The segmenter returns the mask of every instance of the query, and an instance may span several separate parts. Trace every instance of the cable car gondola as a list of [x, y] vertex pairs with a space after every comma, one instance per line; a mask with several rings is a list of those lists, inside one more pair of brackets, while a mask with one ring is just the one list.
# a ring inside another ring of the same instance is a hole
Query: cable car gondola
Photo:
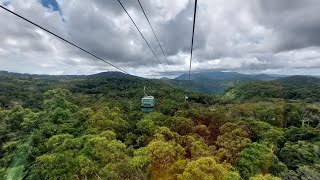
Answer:
[[155, 103], [155, 98], [152, 96], [147, 95], [145, 92], [145, 86], [144, 89], [144, 94], [145, 94], [143, 98], [141, 100], [141, 111], [144, 112], [149, 113], [154, 111]]

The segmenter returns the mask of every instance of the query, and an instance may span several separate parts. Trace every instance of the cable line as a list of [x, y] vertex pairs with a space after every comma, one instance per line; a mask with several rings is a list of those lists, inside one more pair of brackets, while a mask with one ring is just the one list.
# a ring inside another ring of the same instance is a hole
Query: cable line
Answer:
[[138, 0], [140, 6], [144, 14], [144, 15], [146, 18], [149, 24], [156, 39], [159, 45], [164, 56], [171, 71], [173, 74], [173, 71], [170, 65], [166, 55], [158, 38], [153, 28], [153, 27], [150, 22], [148, 17], [147, 16], [141, 3], [140, 0]]
[[120, 0], [118, 0], [118, 1], [122, 7], [123, 9], [131, 20], [135, 26], [136, 28], [139, 32], [142, 37], [148, 46], [150, 50], [151, 50], [153, 54], [161, 65], [165, 72], [168, 74], [168, 73], [165, 69], [163, 65], [158, 57], [154, 51], [151, 47], [149, 43], [147, 42], [146, 38], [145, 38], [140, 30], [130, 15], [126, 9], [123, 5]]
[[114, 65], [107, 61], [101, 58], [86, 50], [71, 42], [50, 31], [31, 21], [16, 13], [12, 11], [1, 5], [0, 6], [1, 8], [20, 18], [41, 29], [62, 40], [63, 41], [77, 48], [94, 57], [100, 60], [117, 69], [124, 73], [129, 74], [129, 73], [123, 70], [115, 65]]
[[190, 62], [189, 73], [189, 82], [191, 79], [191, 72], [192, 64], [193, 50], [194, 38], [195, 26], [196, 18], [197, 4], [197, 0], [195, 0], [194, 12], [193, 27], [192, 37], [191, 50]]

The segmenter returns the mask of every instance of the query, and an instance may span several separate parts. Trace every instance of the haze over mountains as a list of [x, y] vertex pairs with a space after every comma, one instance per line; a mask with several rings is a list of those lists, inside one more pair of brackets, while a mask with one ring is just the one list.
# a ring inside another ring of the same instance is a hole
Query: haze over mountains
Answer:
[[[192, 73], [191, 76], [191, 80], [204, 79], [218, 80], [237, 79], [252, 79], [265, 80], [269, 80], [286, 77], [288, 77], [291, 75], [273, 74], [246, 74], [235, 72], [234, 72], [213, 71], [209, 72], [204, 72]], [[29, 76], [27, 75], [44, 76], [57, 76], [55, 77], [61, 76], [59, 77], [66, 76], [76, 76], [81, 77], [79, 76], [98, 77], [125, 77], [129, 76], [134, 77], [138, 77], [140, 76], [135, 76], [122, 73], [123, 72], [112, 71], [102, 72], [94, 74], [86, 75], [57, 75], [37, 74], [19, 73], [4, 71], [5, 70], [0, 70], [0, 75], [12, 74], [19, 75], [24, 75]], [[174, 78], [174, 80], [188, 80], [189, 78], [189, 74], [185, 73]], [[170, 78], [164, 77], [160, 79], [167, 80], [171, 79]]]
[[[287, 77], [287, 75], [283, 75], [273, 74], [272, 75], [266, 74], [243, 74], [236, 72], [227, 72], [217, 71], [214, 71], [210, 72], [203, 72], [195, 73], [191, 74], [191, 78], [192, 80], [199, 79], [227, 79], [246, 78], [264, 80], [268, 80], [275, 79], [281, 77]], [[189, 76], [188, 74], [183, 74], [174, 79], [179, 80], [188, 80]]]
[[[179, 76], [174, 79], [163, 78], [159, 80], [159, 83], [165, 82], [164, 86], [165, 85], [175, 86], [175, 87], [194, 92], [209, 94], [220, 94], [229, 89], [235, 87], [239, 87], [244, 84], [253, 83], [258, 83], [254, 85], [259, 87], [259, 84], [267, 83], [272, 84], [280, 84], [288, 88], [292, 88], [298, 91], [299, 88], [302, 89], [309, 86], [318, 86], [320, 83], [320, 79], [316, 77], [310, 76], [296, 76], [261, 74], [243, 74], [235, 72], [227, 72], [215, 71], [213, 72], [206, 72], [196, 73], [191, 75], [191, 82], [187, 81], [188, 79], [188, 74], [183, 74]], [[148, 79], [140, 77], [126, 74], [119, 72], [102, 72], [97, 74], [87, 75], [32, 75], [28, 74], [12, 73], [5, 71], [0, 71], [0, 77], [23, 77], [44, 79], [61, 80], [84, 79], [115, 79], [134, 79], [143, 81]], [[248, 92], [251, 91], [249, 86]]]
[[[279, 79], [290, 77], [292, 77], [287, 75], [271, 74], [243, 74], [235, 72], [227, 72], [216, 71], [212, 72], [203, 72], [192, 74], [191, 77], [192, 82], [186, 83], [182, 83], [179, 85], [196, 92], [200, 92], [208, 94], [218, 94], [223, 92], [231, 87], [237, 86], [244, 83], [264, 81], [275, 81]], [[180, 81], [183, 80], [188, 80], [189, 77], [188, 74], [183, 74], [174, 79]], [[296, 78], [291, 78], [290, 82], [294, 80]], [[300, 76], [303, 77], [312, 77], [310, 76]]]

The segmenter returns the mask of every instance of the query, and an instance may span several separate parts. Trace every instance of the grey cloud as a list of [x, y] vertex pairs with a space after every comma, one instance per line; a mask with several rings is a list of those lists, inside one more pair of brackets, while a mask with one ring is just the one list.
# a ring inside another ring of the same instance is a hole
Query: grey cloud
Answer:
[[[193, 71], [201, 71], [220, 70], [246, 72], [286, 72], [290, 69], [313, 69], [318, 68], [320, 63], [320, 35], [320, 17], [318, 13], [320, 6], [320, 2], [316, 0], [250, 0], [246, 1], [232, 0], [199, 0], [194, 49]], [[44, 7], [36, 0], [25, 1], [19, 0], [11, 0], [9, 6], [15, 11], [101, 57], [133, 74], [140, 75], [163, 75], [164, 71], [155, 58], [119, 4], [117, 0], [103, 0], [81, 1], [58, 0], [64, 21], [58, 12], [54, 12]], [[4, 40], [0, 42], [0, 69], [22, 72], [31, 72], [55, 74], [87, 74], [114, 69], [32, 26], [1, 10], [0, 15], [0, 24], [8, 24], [0, 29], [0, 34]], [[140, 0], [144, 7], [163, 46], [172, 67], [177, 74], [188, 71], [192, 28], [193, 0]], [[137, 0], [121, 0], [168, 71], [169, 69], [159, 47], [139, 6]], [[0, 0], [1, 4], [8, 1]]]
[[278, 39], [275, 45], [275, 51], [284, 51], [297, 49], [320, 45], [320, 38], [319, 34], [320, 30], [320, 17], [318, 14], [320, 10], [320, 2], [317, 0], [303, 0], [305, 1], [297, 0], [270, 0], [266, 1], [262, 0], [258, 0], [256, 11], [257, 15], [257, 19], [263, 24], [274, 31]]

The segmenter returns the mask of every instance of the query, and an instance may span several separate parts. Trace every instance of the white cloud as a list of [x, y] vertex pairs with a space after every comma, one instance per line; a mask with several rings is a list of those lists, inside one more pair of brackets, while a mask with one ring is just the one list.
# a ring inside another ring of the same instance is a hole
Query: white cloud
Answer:
[[[286, 0], [280, 1], [271, 0], [267, 2], [260, 0], [204, 0], [199, 2], [195, 36], [193, 68], [194, 71], [211, 70], [227, 70], [243, 72], [275, 72], [279, 73], [298, 72], [305, 74], [316, 74], [315, 69], [320, 68], [320, 41], [317, 35], [320, 29], [320, 22], [317, 13], [320, 9], [320, 1], [308, 0], [302, 4], [296, 0], [290, 1]], [[103, 0], [82, 1], [68, 0], [58, 0], [62, 13], [46, 8], [37, 0], [24, 1], [20, 0], [11, 0], [8, 7], [16, 12], [107, 60], [132, 74], [141, 76], [163, 74], [163, 70], [133, 25], [116, 0], [107, 1]], [[0, 36], [4, 38], [0, 42], [0, 69], [17, 72], [56, 74], [88, 74], [115, 69], [101, 62], [35, 27], [0, 9], [0, 23], [5, 25], [0, 27]], [[193, 10], [194, 0], [140, 0], [165, 50], [173, 70], [178, 74], [188, 71], [189, 63]], [[136, 0], [121, 0], [163, 63], [166, 62], [146, 20]], [[1, 4], [8, 4], [8, 0], [0, 0]], [[165, 68], [169, 71], [168, 66], [164, 64]]]

